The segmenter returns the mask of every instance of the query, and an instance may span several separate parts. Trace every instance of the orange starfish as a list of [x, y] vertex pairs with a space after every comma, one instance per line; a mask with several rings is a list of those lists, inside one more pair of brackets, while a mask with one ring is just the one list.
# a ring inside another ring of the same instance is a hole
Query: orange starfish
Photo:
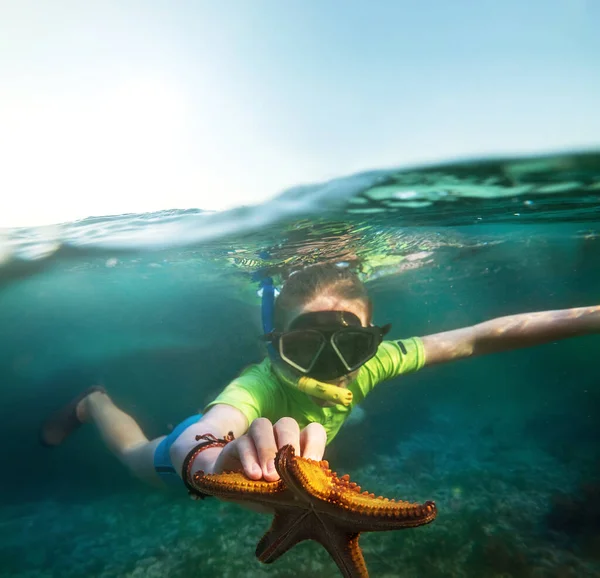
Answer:
[[392, 500], [364, 491], [346, 475], [340, 478], [330, 469], [327, 461], [317, 461], [295, 456], [293, 445], [286, 445], [277, 452], [275, 465], [281, 479], [277, 482], [253, 481], [238, 472], [219, 474], [205, 474], [201, 471], [195, 473], [189, 483], [198, 491], [215, 497], [259, 504], [275, 511], [273, 522], [270, 528], [259, 542], [255, 554], [262, 563], [271, 563], [301, 541], [312, 539], [323, 545], [335, 562], [345, 578], [368, 578], [368, 571], [358, 541], [360, 532], [385, 531], [415, 527], [429, 523], [435, 519], [437, 512], [435, 504], [429, 501], [421, 505]]

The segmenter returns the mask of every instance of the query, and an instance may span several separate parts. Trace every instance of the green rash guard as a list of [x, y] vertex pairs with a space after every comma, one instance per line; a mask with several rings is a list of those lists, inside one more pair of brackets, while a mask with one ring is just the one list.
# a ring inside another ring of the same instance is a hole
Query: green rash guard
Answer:
[[223, 404], [233, 406], [242, 412], [250, 425], [256, 418], [264, 417], [274, 423], [283, 417], [291, 417], [297, 421], [301, 429], [314, 421], [323, 425], [327, 433], [327, 443], [331, 442], [356, 404], [361, 403], [377, 384], [385, 380], [421, 369], [425, 362], [424, 346], [420, 338], [415, 337], [408, 339], [382, 342], [375, 356], [361, 367], [355, 380], [348, 385], [348, 389], [353, 392], [353, 403], [348, 407], [337, 404], [331, 407], [321, 407], [308, 395], [295, 388], [280, 381], [273, 369], [269, 358], [246, 369], [221, 392], [218, 397], [205, 408], [205, 412], [214, 405]]

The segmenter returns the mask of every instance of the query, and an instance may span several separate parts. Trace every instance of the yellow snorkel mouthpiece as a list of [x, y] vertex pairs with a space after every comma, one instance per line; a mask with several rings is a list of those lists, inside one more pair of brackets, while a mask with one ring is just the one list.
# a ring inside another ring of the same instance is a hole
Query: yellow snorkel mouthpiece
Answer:
[[326, 401], [330, 401], [347, 407], [352, 404], [353, 395], [350, 390], [334, 385], [322, 382], [310, 377], [303, 376], [298, 379], [297, 386], [299, 390], [307, 394]]

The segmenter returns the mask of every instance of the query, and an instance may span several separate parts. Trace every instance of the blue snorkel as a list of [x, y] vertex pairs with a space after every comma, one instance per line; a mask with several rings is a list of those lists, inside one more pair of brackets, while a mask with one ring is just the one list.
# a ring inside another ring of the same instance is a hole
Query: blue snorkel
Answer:
[[[352, 392], [347, 389], [330, 384], [321, 382], [308, 376], [302, 376], [292, 381], [286, 378], [286, 382], [307, 394], [321, 399], [343, 405], [347, 407], [351, 405], [353, 397]], [[271, 277], [266, 277], [261, 279], [259, 293], [261, 297], [261, 315], [264, 334], [267, 335], [274, 330], [274, 314], [276, 291]], [[270, 340], [267, 344], [267, 350], [272, 361], [280, 360], [280, 355]]]
[[[261, 302], [261, 312], [263, 331], [266, 336], [274, 330], [274, 313], [275, 289], [272, 277], [266, 277], [260, 281], [260, 290], [262, 291]], [[276, 359], [279, 357], [275, 348], [271, 342], [267, 342], [268, 353], [272, 359]]]

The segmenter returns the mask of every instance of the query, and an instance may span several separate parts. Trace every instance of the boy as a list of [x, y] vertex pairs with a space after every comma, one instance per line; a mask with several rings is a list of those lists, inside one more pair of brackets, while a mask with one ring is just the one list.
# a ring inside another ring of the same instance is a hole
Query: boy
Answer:
[[41, 439], [46, 446], [59, 445], [79, 424], [90, 421], [95, 423], [109, 449], [140, 479], [158, 485], [183, 478], [199, 469], [207, 473], [237, 470], [252, 479], [278, 480], [273, 459], [278, 449], [287, 444], [293, 444], [297, 454], [320, 461], [327, 444], [334, 438], [355, 404], [360, 402], [380, 382], [424, 367], [467, 357], [532, 346], [571, 337], [600, 332], [600, 306], [514, 315], [447, 332], [401, 340], [383, 341], [390, 326], [378, 327], [371, 325], [372, 305], [364, 286], [350, 270], [323, 263], [306, 268], [290, 276], [274, 304], [272, 325], [268, 320], [264, 338], [269, 344], [269, 355], [264, 361], [245, 370], [205, 410], [204, 415], [192, 416], [177, 426], [169, 436], [149, 441], [134, 420], [114, 405], [102, 387], [95, 386], [87, 390], [49, 419], [42, 428]]

